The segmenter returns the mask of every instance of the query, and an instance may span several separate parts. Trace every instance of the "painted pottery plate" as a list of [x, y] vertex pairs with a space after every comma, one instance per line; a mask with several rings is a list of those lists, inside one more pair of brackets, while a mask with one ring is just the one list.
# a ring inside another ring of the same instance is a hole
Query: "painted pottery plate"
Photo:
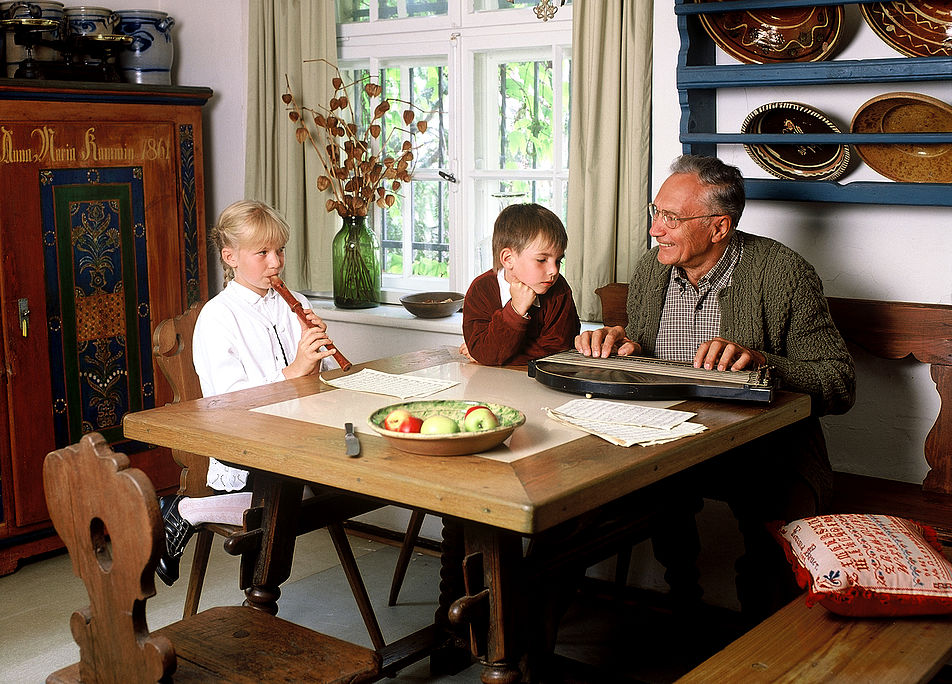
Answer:
[[[519, 410], [500, 404], [466, 400], [423, 400], [389, 405], [377, 410], [369, 416], [368, 423], [371, 428], [389, 441], [392, 446], [403, 451], [422, 455], [451, 456], [476, 454], [494, 448], [506, 440], [516, 428], [525, 423], [525, 415]], [[407, 410], [410, 414], [423, 420], [434, 415], [447, 416], [456, 422], [461, 432], [446, 434], [403, 433], [387, 430], [382, 424], [387, 415], [398, 409]], [[499, 421], [499, 426], [493, 429], [467, 433], [463, 426], [463, 418], [466, 410], [473, 406], [486, 406], [494, 413]]]
[[762, 9], [704, 14], [699, 15], [702, 26], [714, 42], [730, 55], [745, 63], [756, 64], [782, 62], [803, 62], [828, 60], [841, 40], [844, 11], [841, 6], [826, 6], [779, 9]]
[[805, 104], [793, 102], [772, 102], [757, 108], [748, 115], [742, 125], [741, 132], [745, 134], [790, 134], [791, 144], [767, 144], [744, 145], [746, 152], [762, 168], [777, 178], [799, 180], [833, 180], [843, 175], [850, 161], [849, 145], [799, 144], [794, 141], [798, 134], [825, 134], [842, 132], [823, 113]]
[[860, 8], [867, 23], [882, 40], [897, 51], [905, 55], [915, 57], [952, 56], [952, 0], [930, 0], [930, 2], [908, 2], [902, 1], [861, 4]]
[[[851, 125], [852, 133], [952, 132], [952, 107], [944, 102], [922, 94], [909, 92], [894, 92], [880, 95], [871, 99], [861, 106], [854, 115]], [[952, 143], [932, 144], [857, 144], [856, 150], [862, 160], [872, 169], [889, 179], [902, 182], [952, 183]]]

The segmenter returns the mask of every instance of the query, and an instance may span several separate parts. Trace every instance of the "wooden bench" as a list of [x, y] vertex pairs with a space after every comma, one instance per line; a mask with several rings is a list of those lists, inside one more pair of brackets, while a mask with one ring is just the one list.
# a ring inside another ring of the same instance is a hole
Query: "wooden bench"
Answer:
[[[884, 619], [842, 618], [821, 607], [807, 608], [803, 598], [798, 598], [677, 681], [686, 682], [927, 682], [952, 658], [952, 617]], [[832, 512], [879, 513], [911, 518], [935, 527], [944, 543], [952, 542], [952, 306], [829, 297], [828, 302], [835, 324], [851, 346], [883, 359], [912, 359], [929, 365], [941, 401], [937, 418], [924, 443], [924, 454], [930, 469], [921, 485], [843, 472], [835, 472]], [[626, 325], [627, 283], [613, 283], [596, 291], [602, 301], [605, 325]]]

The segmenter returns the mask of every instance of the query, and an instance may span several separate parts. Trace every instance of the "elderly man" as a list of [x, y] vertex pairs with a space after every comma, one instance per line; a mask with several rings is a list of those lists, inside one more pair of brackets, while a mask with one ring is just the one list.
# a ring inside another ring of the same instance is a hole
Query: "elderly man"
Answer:
[[[692, 363], [696, 367], [738, 370], [768, 364], [781, 388], [811, 395], [812, 417], [733, 451], [697, 469], [698, 492], [729, 502], [745, 539], [746, 554], [738, 563], [738, 595], [745, 612], [753, 619], [760, 619], [796, 589], [784, 559], [763, 523], [815, 514], [822, 509], [832, 487], [832, 473], [818, 416], [845, 412], [853, 405], [855, 388], [852, 359], [829, 314], [821, 282], [811, 265], [795, 252], [776, 241], [736, 230], [745, 202], [743, 180], [739, 170], [712, 157], [679, 156], [648, 210], [652, 222], [650, 234], [658, 244], [641, 259], [630, 281], [627, 307], [629, 319], [627, 330], [619, 326], [581, 333], [574, 344], [582, 354], [594, 356], [639, 354]], [[656, 553], [661, 539], [655, 535]]]

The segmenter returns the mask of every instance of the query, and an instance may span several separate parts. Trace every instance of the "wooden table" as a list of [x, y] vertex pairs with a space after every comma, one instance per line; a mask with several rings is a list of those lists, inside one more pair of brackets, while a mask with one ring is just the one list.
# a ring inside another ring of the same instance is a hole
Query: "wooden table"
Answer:
[[[681, 403], [677, 408], [695, 412], [708, 431], [660, 446], [620, 448], [592, 435], [507, 463], [474, 456], [443, 458], [410, 454], [394, 449], [380, 436], [361, 435], [361, 459], [346, 458], [343, 452], [342, 430], [251, 411], [264, 406], [333, 389], [314, 378], [303, 378], [204, 399], [176, 404], [127, 415], [123, 423], [126, 437], [214, 457], [257, 471], [253, 505], [262, 507], [263, 540], [247, 593], [249, 603], [276, 613], [279, 585], [289, 577], [295, 536], [291, 531], [304, 482], [314, 482], [460, 520], [468, 554], [482, 553], [482, 584], [488, 588], [488, 631], [473, 637], [480, 645], [484, 682], [513, 682], [518, 680], [518, 622], [522, 617], [515, 578], [522, 552], [521, 538], [539, 533], [809, 415], [809, 397], [780, 391], [769, 406], [694, 401]], [[365, 364], [380, 371], [405, 372], [463, 360], [453, 348], [417, 352]], [[518, 407], [518, 382], [536, 382], [515, 370], [512, 405]]]

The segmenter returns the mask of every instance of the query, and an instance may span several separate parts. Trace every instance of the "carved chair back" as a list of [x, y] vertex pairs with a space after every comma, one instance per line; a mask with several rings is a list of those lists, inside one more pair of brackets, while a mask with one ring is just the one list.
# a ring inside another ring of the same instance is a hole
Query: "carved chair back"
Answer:
[[113, 451], [99, 433], [88, 433], [79, 443], [51, 452], [44, 461], [43, 473], [47, 504], [54, 527], [68, 549], [74, 572], [85, 584], [90, 602], [88, 607], [73, 613], [70, 622], [72, 633], [80, 648], [80, 675], [82, 681], [106, 683], [157, 681], [175, 669], [175, 651], [167, 637], [149, 634], [145, 618], [145, 600], [156, 594], [153, 573], [164, 534], [155, 493], [151, 482], [141, 470], [129, 467], [129, 457]]

